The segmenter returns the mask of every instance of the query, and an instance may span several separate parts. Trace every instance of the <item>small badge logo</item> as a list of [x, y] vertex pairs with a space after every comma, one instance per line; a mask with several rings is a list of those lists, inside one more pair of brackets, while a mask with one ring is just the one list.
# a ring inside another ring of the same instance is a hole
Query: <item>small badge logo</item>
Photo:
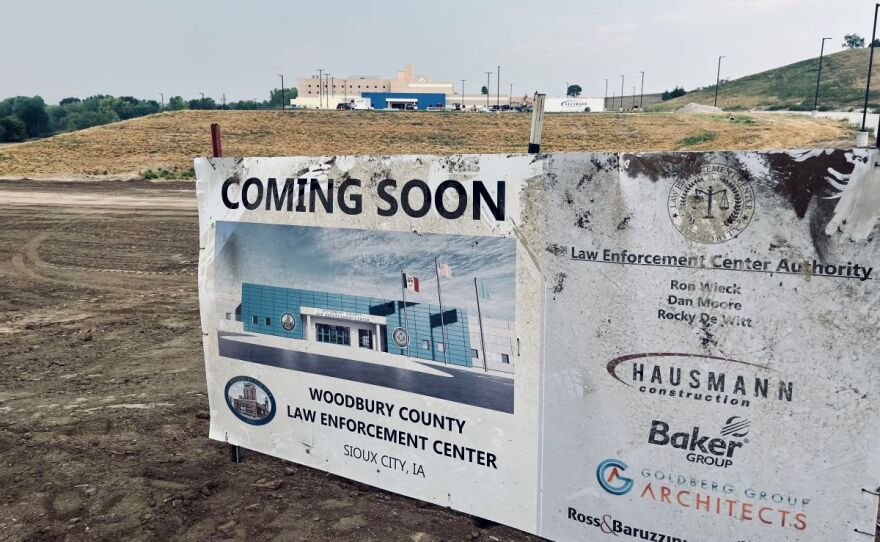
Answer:
[[397, 327], [392, 332], [392, 340], [397, 347], [402, 348], [407, 348], [409, 343], [409, 336], [407, 331], [401, 327]]
[[284, 330], [288, 331], [292, 331], [296, 325], [296, 321], [294, 316], [290, 313], [284, 313], [281, 317], [281, 325]]
[[715, 164], [701, 166], [699, 173], [689, 178], [676, 180], [670, 191], [668, 199], [668, 211], [673, 224], [678, 231], [687, 238], [693, 241], [706, 244], [714, 244], [728, 241], [741, 233], [749, 224], [753, 216], [755, 199], [754, 192], [750, 184], [735, 170], [727, 166]]
[[261, 382], [251, 377], [238, 376], [229, 380], [225, 388], [225, 397], [228, 406], [235, 416], [246, 423], [253, 425], [263, 425], [268, 423], [273, 419], [276, 409], [275, 400], [270, 390]]
[[627, 470], [627, 465], [621, 461], [616, 459], [606, 459], [598, 465], [596, 472], [597, 480], [601, 487], [607, 492], [614, 495], [623, 495], [629, 492], [633, 486], [633, 480], [620, 474]]

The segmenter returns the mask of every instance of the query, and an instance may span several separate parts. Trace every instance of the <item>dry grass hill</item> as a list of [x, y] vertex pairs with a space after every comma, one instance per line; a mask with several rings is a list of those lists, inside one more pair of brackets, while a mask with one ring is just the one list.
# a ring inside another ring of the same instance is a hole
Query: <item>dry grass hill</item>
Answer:
[[[154, 115], [0, 148], [0, 176], [12, 177], [31, 176], [140, 175], [149, 178], [186, 178], [191, 176], [192, 158], [211, 154], [209, 127], [214, 121], [221, 124], [225, 156], [452, 153], [498, 153], [525, 152], [531, 117], [527, 114], [510, 114], [338, 111], [183, 111]], [[546, 116], [543, 145], [545, 151], [640, 151], [730, 149], [767, 149], [819, 146], [851, 145], [852, 130], [837, 121], [772, 115], [737, 116], [732, 122], [727, 115], [623, 114], [551, 114]]]
[[[814, 103], [819, 58], [817, 57], [723, 83], [719, 89], [719, 105], [727, 110], [765, 109], [770, 110], [812, 110]], [[863, 108], [870, 48], [861, 48], [826, 54], [823, 61], [819, 101], [819, 109], [845, 111]], [[660, 111], [672, 111], [691, 102], [712, 105], [714, 100], [715, 85], [690, 93], [681, 97], [654, 105], [650, 109]], [[869, 98], [869, 107], [880, 109], [880, 61], [879, 54], [875, 52], [875, 61], [872, 72], [872, 92]]]

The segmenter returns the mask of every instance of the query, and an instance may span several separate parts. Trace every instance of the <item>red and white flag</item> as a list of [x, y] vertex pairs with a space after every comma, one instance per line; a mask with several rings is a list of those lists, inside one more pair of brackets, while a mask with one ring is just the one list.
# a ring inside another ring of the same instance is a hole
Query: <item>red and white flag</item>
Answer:
[[452, 277], [452, 268], [448, 264], [444, 262], [440, 262], [438, 265], [437, 270], [439, 276], [444, 278], [451, 279]]
[[409, 290], [415, 292], [420, 292], [420, 285], [419, 278], [410, 275], [404, 274], [405, 287]]

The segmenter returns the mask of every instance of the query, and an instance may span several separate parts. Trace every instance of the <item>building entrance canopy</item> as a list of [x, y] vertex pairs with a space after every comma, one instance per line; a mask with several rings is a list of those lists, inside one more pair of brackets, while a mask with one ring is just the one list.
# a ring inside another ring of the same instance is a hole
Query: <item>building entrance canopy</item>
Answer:
[[302, 306], [300, 310], [300, 314], [332, 319], [373, 324], [387, 325], [387, 318], [383, 316], [379, 316], [338, 310], [318, 308]]

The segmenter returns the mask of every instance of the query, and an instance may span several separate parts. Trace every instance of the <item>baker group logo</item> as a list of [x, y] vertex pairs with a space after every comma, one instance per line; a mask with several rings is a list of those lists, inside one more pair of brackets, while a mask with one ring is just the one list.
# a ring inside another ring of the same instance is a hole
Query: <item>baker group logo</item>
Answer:
[[734, 416], [727, 419], [720, 431], [720, 437], [712, 437], [701, 434], [703, 430], [699, 427], [694, 427], [686, 431], [676, 432], [671, 432], [670, 424], [664, 421], [652, 420], [648, 440], [649, 445], [668, 446], [685, 452], [687, 461], [694, 463], [726, 468], [733, 464], [733, 458], [735, 451], [749, 442], [748, 435], [751, 422], [738, 416]]
[[597, 480], [602, 488], [607, 492], [614, 495], [622, 495], [627, 493], [633, 488], [633, 480], [620, 474], [627, 470], [627, 465], [621, 461], [616, 459], [606, 459], [599, 464], [596, 471]]
[[265, 425], [273, 419], [276, 411], [276, 405], [274, 397], [268, 387], [256, 379], [245, 376], [238, 376], [229, 380], [225, 388], [225, 397], [227, 405], [235, 416], [242, 421], [251, 425]]

